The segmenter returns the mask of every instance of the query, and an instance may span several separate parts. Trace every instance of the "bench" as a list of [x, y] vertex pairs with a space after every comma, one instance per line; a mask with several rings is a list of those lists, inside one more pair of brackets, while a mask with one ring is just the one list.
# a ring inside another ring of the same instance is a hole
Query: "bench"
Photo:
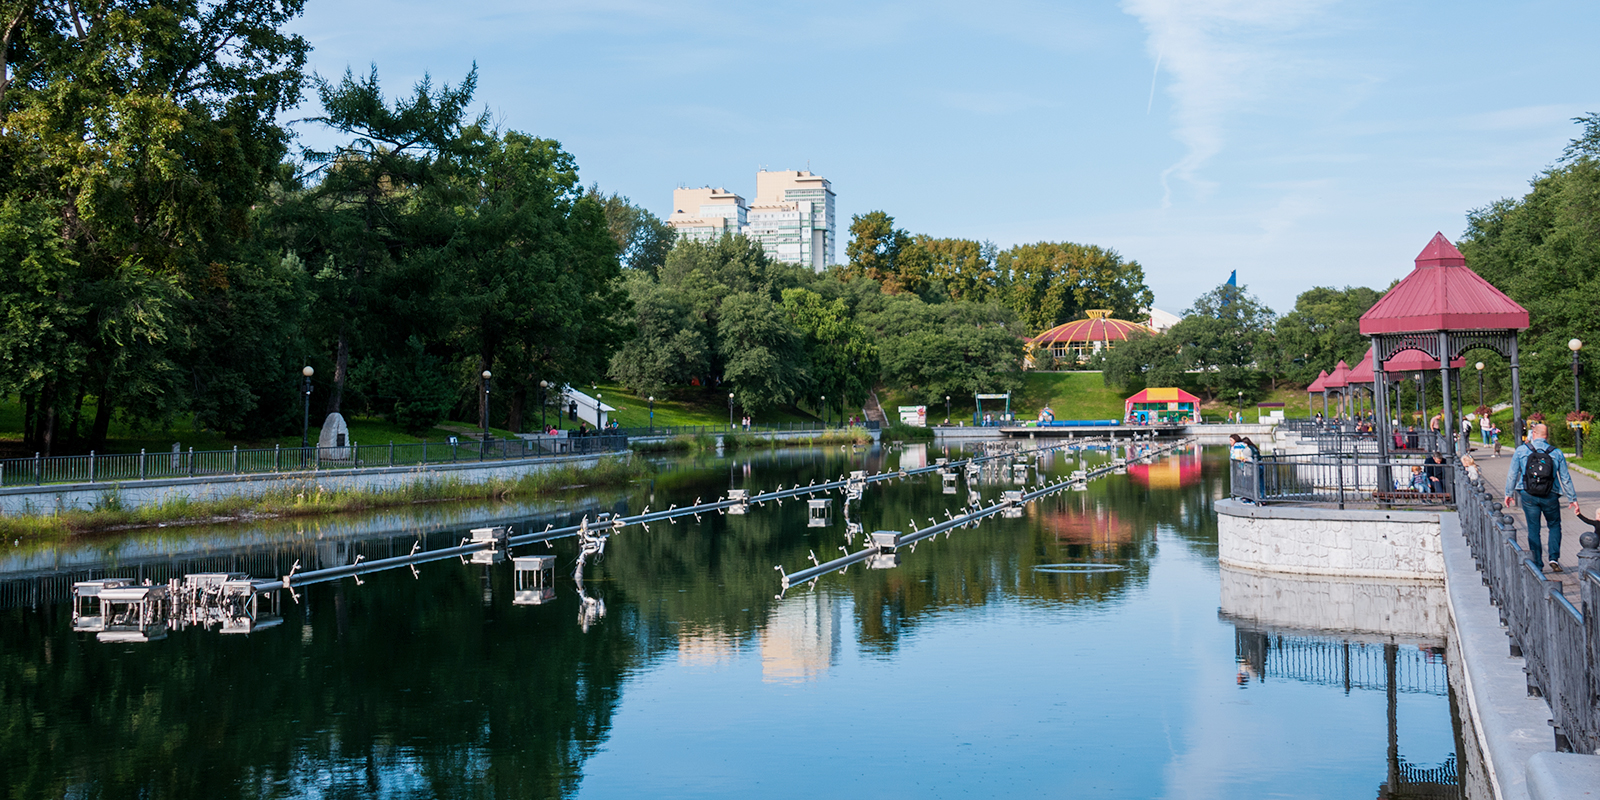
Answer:
[[1391, 504], [1399, 502], [1415, 502], [1424, 504], [1443, 505], [1453, 502], [1452, 496], [1447, 493], [1421, 492], [1413, 490], [1404, 490], [1400, 491], [1372, 491], [1372, 497], [1380, 503]]

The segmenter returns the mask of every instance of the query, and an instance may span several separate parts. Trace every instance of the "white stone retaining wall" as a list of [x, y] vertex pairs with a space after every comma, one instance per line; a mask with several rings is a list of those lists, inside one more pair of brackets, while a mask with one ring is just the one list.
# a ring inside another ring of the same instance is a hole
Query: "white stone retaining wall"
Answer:
[[516, 479], [531, 473], [559, 466], [591, 467], [604, 459], [632, 457], [629, 451], [611, 453], [556, 456], [504, 461], [447, 463], [405, 467], [390, 467], [241, 475], [15, 487], [0, 488], [0, 514], [51, 514], [65, 509], [86, 510], [105, 506], [112, 498], [124, 508], [135, 508], [183, 498], [195, 500], [261, 496], [273, 490], [302, 488], [307, 491], [342, 489], [391, 489], [432, 480], [453, 480], [477, 483], [493, 479]]
[[1219, 525], [1219, 560], [1224, 566], [1295, 574], [1442, 581], [1444, 574], [1439, 517], [1437, 512], [1381, 510], [1340, 510], [1324, 508], [1277, 506], [1257, 507], [1230, 498], [1216, 502]]

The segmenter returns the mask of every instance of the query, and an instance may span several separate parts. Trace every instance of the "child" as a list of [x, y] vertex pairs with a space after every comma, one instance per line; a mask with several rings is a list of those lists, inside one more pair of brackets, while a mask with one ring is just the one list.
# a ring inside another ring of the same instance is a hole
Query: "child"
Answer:
[[1427, 475], [1425, 474], [1422, 466], [1418, 465], [1411, 468], [1410, 488], [1415, 491], [1423, 493], [1427, 493], [1432, 489]]
[[1476, 482], [1480, 480], [1480, 473], [1474, 458], [1470, 456], [1464, 456], [1461, 460], [1462, 466], [1466, 469], [1469, 480]]

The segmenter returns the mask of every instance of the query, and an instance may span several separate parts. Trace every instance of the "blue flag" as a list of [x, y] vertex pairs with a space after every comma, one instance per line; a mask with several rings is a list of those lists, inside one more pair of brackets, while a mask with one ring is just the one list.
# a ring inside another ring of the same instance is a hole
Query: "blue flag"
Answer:
[[1230, 277], [1226, 283], [1226, 285], [1237, 287], [1237, 270], [1230, 271]]

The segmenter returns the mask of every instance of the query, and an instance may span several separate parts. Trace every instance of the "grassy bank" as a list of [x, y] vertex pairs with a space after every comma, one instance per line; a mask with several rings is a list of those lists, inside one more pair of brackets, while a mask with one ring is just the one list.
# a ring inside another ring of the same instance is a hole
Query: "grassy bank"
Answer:
[[515, 479], [463, 480], [447, 477], [426, 479], [403, 487], [384, 489], [350, 489], [324, 488], [313, 481], [268, 492], [258, 497], [228, 497], [199, 500], [177, 497], [156, 505], [126, 508], [114, 492], [108, 492], [94, 509], [65, 511], [59, 514], [8, 516], [0, 519], [0, 535], [16, 537], [50, 537], [156, 526], [223, 522], [336, 514], [415, 504], [470, 500], [508, 500], [582, 487], [621, 485], [644, 476], [649, 468], [637, 461], [605, 460], [591, 467], [566, 465], [527, 474]]
[[682, 435], [658, 441], [631, 443], [632, 449], [642, 453], [683, 453], [716, 451], [718, 438], [722, 439], [724, 451], [771, 449], [783, 447], [800, 447], [841, 444], [865, 444], [871, 441], [870, 433], [862, 429], [820, 431], [810, 435], [781, 438], [746, 433]]

